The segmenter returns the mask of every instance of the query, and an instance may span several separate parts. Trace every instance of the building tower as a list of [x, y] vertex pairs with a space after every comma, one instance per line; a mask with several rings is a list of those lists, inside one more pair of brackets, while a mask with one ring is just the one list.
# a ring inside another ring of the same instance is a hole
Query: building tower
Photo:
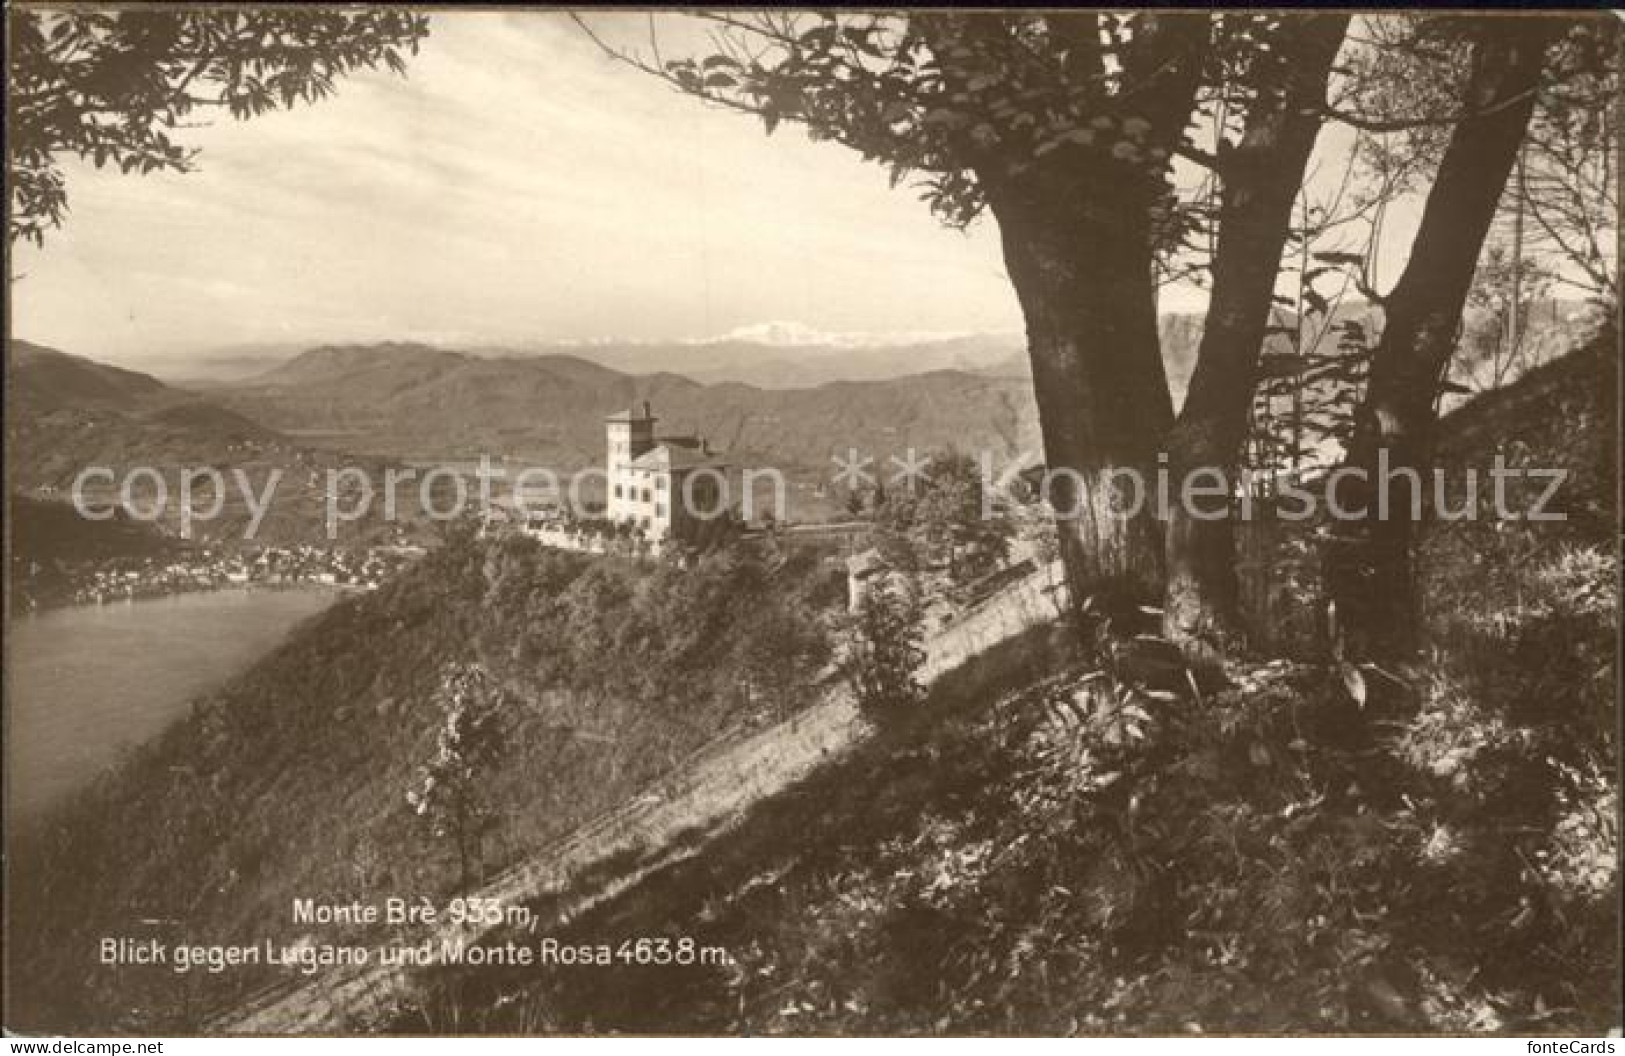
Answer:
[[607, 515], [610, 520], [623, 520], [636, 514], [630, 505], [632, 480], [631, 463], [655, 446], [654, 427], [657, 420], [653, 415], [648, 400], [640, 406], [606, 417], [607, 451]]

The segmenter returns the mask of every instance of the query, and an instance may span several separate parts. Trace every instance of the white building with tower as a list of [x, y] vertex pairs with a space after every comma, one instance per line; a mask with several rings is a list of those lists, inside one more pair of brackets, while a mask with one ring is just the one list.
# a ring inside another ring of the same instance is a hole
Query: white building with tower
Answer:
[[638, 407], [607, 416], [607, 517], [612, 521], [633, 524], [656, 546], [671, 538], [692, 543], [707, 523], [726, 514], [732, 500], [728, 477], [729, 464], [700, 436], [655, 436], [656, 419], [647, 400]]

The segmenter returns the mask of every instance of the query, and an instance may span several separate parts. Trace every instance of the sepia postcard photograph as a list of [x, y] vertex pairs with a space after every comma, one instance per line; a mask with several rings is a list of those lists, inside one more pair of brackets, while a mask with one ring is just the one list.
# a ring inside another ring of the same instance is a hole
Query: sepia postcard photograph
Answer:
[[268, 1039], [429, 1049], [448, 1037], [1156, 1038], [1175, 1046], [1274, 1036], [1317, 1048], [1347, 1037], [1479, 1038], [1507, 1053], [1616, 1054], [1620, 1043], [1620, 211], [1625, 19], [1608, 9], [568, 8], [17, 1], [5, 5], [7, 292], [4, 379], [4, 1025], [6, 1053], [150, 1054]]

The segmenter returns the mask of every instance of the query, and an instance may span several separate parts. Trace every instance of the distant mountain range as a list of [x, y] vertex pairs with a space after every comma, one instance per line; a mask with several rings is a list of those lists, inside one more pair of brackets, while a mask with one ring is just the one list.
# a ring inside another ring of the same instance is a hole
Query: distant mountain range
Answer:
[[704, 383], [738, 382], [766, 389], [805, 388], [838, 381], [871, 381], [944, 370], [972, 373], [1004, 373], [1012, 363], [1025, 361], [1025, 339], [1019, 334], [979, 333], [952, 335], [911, 334], [897, 335], [831, 334], [791, 324], [780, 323], [740, 329], [722, 337], [701, 341], [552, 343], [513, 350], [507, 354], [578, 355], [627, 373], [642, 374], [671, 371]]
[[[20, 341], [11, 343], [7, 414], [9, 473], [13, 487], [40, 497], [65, 499], [75, 476], [87, 464], [123, 471], [135, 466], [242, 468], [259, 480], [274, 466], [305, 491], [319, 484], [322, 468], [355, 462], [445, 461], [492, 455], [567, 471], [603, 463], [605, 415], [648, 400], [660, 416], [662, 433], [704, 435], [740, 465], [778, 468], [798, 486], [790, 515], [808, 519], [830, 513], [834, 498], [818, 494], [835, 467], [830, 459], [855, 448], [885, 472], [890, 454], [946, 448], [991, 449], [1001, 460], [1039, 447], [1030, 383], [1022, 378], [943, 370], [901, 378], [836, 382], [800, 389], [765, 389], [737, 382], [706, 384], [670, 372], [625, 373], [576, 355], [484, 356], [405, 343], [315, 348], [246, 381], [215, 385], [199, 393], [172, 387], [153, 377]], [[310, 522], [314, 494], [302, 497], [284, 535]]]
[[[1008, 455], [1040, 448], [1025, 340], [1020, 334], [845, 334], [820, 331], [793, 323], [772, 323], [705, 340], [553, 342], [517, 348], [478, 347], [456, 351], [418, 343], [333, 345], [310, 349], [253, 375], [216, 377], [199, 385], [212, 401], [306, 443], [403, 458], [425, 459], [504, 454], [569, 469], [602, 460], [602, 415], [648, 399], [671, 432], [702, 433], [744, 462], [775, 465], [791, 473], [827, 475], [831, 458], [851, 448], [876, 456], [950, 446]], [[1163, 322], [1165, 353], [1173, 390], [1182, 396], [1199, 334], [1199, 316], [1167, 316]], [[235, 358], [240, 367], [264, 360], [249, 356]]]
[[[828, 498], [819, 495], [838, 458], [854, 449], [883, 471], [890, 455], [952, 447], [1005, 459], [1041, 449], [1027, 355], [1014, 335], [839, 335], [778, 323], [705, 341], [552, 344], [519, 350], [451, 350], [415, 343], [322, 346], [280, 359], [247, 377], [218, 378], [190, 392], [151, 376], [19, 341], [12, 342], [7, 402], [12, 481], [25, 488], [63, 488], [83, 464], [208, 465], [236, 460], [306, 469], [350, 459], [440, 461], [491, 455], [567, 471], [603, 462], [605, 415], [648, 400], [661, 418], [661, 432], [706, 436], [741, 465], [777, 467], [802, 487], [805, 517], [828, 511]], [[1159, 324], [1165, 365], [1176, 404], [1184, 397], [1202, 332], [1200, 314], [1167, 314]], [[1584, 330], [1578, 306], [1555, 302], [1531, 313], [1528, 343], [1544, 360], [1562, 351]], [[1474, 375], [1472, 353], [1493, 336], [1493, 320], [1470, 312], [1464, 339], [1463, 378]], [[1377, 328], [1377, 310], [1352, 303], [1335, 316]], [[1269, 351], [1290, 351], [1286, 337], [1275, 335]]]
[[[421, 342], [461, 350], [489, 358], [537, 356], [576, 356], [629, 374], [678, 373], [701, 383], [740, 382], [762, 388], [803, 388], [840, 380], [875, 380], [939, 370], [1003, 373], [1013, 364], [1023, 371], [1025, 341], [1019, 333], [828, 333], [794, 323], [772, 323], [740, 328], [715, 338], [650, 340], [622, 339], [562, 340], [502, 345], [473, 342]], [[174, 385], [203, 388], [238, 383], [267, 372], [304, 353], [306, 347], [269, 344], [241, 346], [188, 353], [160, 353], [141, 357], [139, 366]]]
[[[702, 384], [740, 383], [761, 389], [811, 388], [830, 383], [888, 380], [947, 370], [988, 376], [1031, 378], [1025, 336], [1017, 332], [928, 333], [829, 333], [790, 321], [742, 327], [717, 337], [700, 339], [638, 340], [617, 338], [547, 341], [519, 345], [469, 344], [451, 349], [486, 359], [577, 358], [630, 375], [676, 374]], [[306, 350], [282, 346], [241, 346], [226, 350], [144, 358], [143, 365], [173, 384], [207, 390], [247, 386], [305, 354]], [[1194, 313], [1168, 313], [1161, 318], [1161, 331], [1171, 386], [1177, 397], [1183, 393], [1201, 330], [1201, 315]], [[326, 347], [400, 349], [400, 342], [322, 346]], [[446, 344], [411, 342], [410, 348], [450, 350]]]
[[[713, 338], [649, 340], [624, 339], [560, 340], [511, 345], [416, 342], [332, 345], [323, 348], [398, 350], [405, 348], [456, 351], [486, 359], [579, 359], [630, 375], [676, 374], [702, 384], [738, 383], [761, 389], [801, 389], [832, 383], [889, 380], [942, 371], [1002, 377], [1031, 378], [1025, 336], [1019, 332], [905, 333], [827, 332], [790, 321], [742, 327]], [[254, 385], [310, 351], [296, 346], [264, 344], [182, 354], [143, 356], [141, 365], [170, 384], [205, 391]], [[1164, 351], [1173, 391], [1182, 396], [1200, 333], [1201, 315], [1193, 313], [1168, 313], [1160, 319]]]
[[653, 404], [664, 432], [704, 435], [739, 458], [800, 473], [829, 469], [831, 457], [852, 447], [876, 455], [949, 446], [995, 449], [1003, 455], [1037, 445], [1036, 414], [1026, 379], [943, 369], [899, 378], [831, 382], [807, 388], [770, 389], [732, 381], [708, 384], [671, 372], [626, 373], [570, 353], [488, 356], [406, 344], [316, 348], [261, 376], [210, 390], [210, 398], [239, 413], [308, 442], [407, 458], [446, 458], [505, 454], [563, 468], [599, 463], [603, 457], [603, 417], [645, 399]]
[[[508, 344], [450, 340], [413, 342], [414, 346], [460, 351], [489, 359], [575, 357], [633, 376], [673, 373], [703, 384], [736, 382], [764, 389], [810, 388], [833, 382], [885, 380], [938, 371], [1030, 378], [1025, 336], [1017, 331], [939, 332], [830, 332], [795, 322], [780, 321], [741, 327], [713, 337], [642, 340], [617, 337]], [[149, 353], [128, 364], [181, 388], [205, 390], [245, 384], [303, 355], [310, 346], [283, 342], [263, 342], [207, 350]], [[1158, 319], [1165, 363], [1176, 404], [1183, 397], [1202, 330], [1203, 312], [1167, 312]], [[1545, 360], [1551, 347], [1567, 347], [1573, 340], [1574, 321], [1589, 310], [1581, 302], [1551, 299], [1534, 306], [1527, 315], [1531, 337]], [[1381, 313], [1358, 299], [1343, 302], [1335, 311], [1335, 320], [1357, 319], [1370, 323]], [[1466, 330], [1470, 347], [1496, 328], [1484, 311], [1469, 309]], [[338, 347], [399, 347], [392, 342], [346, 344]], [[1273, 323], [1290, 323], [1292, 313], [1276, 308]], [[1272, 351], [1288, 351], [1290, 346], [1272, 337]]]

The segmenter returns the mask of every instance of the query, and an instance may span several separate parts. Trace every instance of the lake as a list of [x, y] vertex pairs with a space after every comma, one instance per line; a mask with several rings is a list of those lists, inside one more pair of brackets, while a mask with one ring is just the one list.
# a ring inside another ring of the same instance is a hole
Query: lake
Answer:
[[122, 749], [149, 740], [175, 719], [187, 714], [192, 698], [217, 686], [275, 647], [297, 622], [330, 606], [339, 595], [332, 590], [313, 588], [269, 589], [240, 588], [49, 610], [13, 618], [8, 638], [8, 687], [9, 737], [6, 749], [8, 808], [14, 819], [30, 816], [83, 785], [118, 758]]

